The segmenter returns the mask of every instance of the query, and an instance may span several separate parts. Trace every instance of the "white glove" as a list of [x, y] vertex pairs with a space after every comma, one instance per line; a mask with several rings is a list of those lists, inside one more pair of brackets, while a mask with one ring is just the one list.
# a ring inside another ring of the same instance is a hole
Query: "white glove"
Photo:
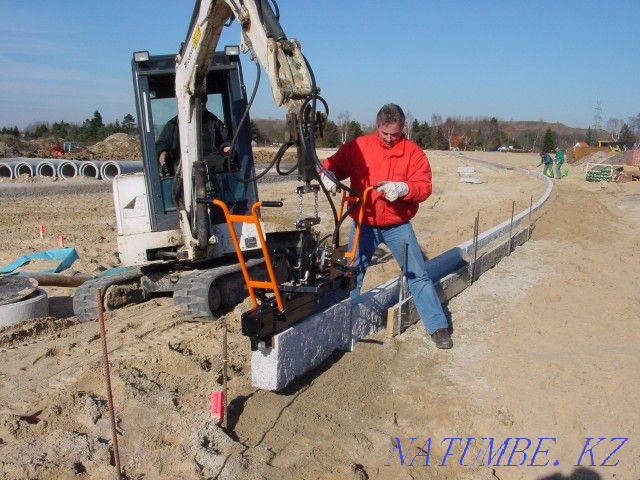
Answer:
[[378, 191], [380, 191], [388, 201], [393, 202], [399, 198], [404, 196], [408, 194], [409, 188], [407, 184], [403, 182], [383, 181], [378, 184]]
[[337, 180], [334, 174], [331, 171], [327, 170], [321, 174], [321, 181], [326, 190], [332, 194], [336, 194], [338, 186], [337, 185]]

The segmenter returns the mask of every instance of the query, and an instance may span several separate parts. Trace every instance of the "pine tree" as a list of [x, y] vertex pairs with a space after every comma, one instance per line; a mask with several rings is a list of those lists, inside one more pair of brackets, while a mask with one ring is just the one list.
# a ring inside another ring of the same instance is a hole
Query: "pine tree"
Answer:
[[492, 117], [489, 123], [487, 135], [487, 141], [486, 150], [491, 151], [497, 150], [501, 146], [502, 142], [503, 133], [500, 129], [499, 123], [496, 117]]
[[104, 125], [102, 116], [98, 110], [96, 110], [93, 115], [92, 119], [90, 121], [91, 130], [95, 133], [97, 133], [99, 129], [103, 127]]
[[594, 131], [589, 127], [586, 133], [585, 142], [590, 146], [595, 146], [596, 142], [596, 136]]
[[262, 137], [257, 125], [252, 119], [250, 122], [250, 124], [251, 140], [256, 142], [258, 145], [258, 143], [262, 143]]
[[631, 146], [637, 141], [637, 137], [633, 133], [629, 125], [625, 123], [620, 130], [620, 134], [619, 141], [629, 146]]
[[423, 122], [419, 123], [416, 119], [413, 124], [413, 134], [415, 141], [420, 147], [424, 149], [428, 148], [432, 148], [432, 138], [430, 128], [428, 122]]
[[134, 118], [131, 114], [127, 113], [129, 114], [124, 115], [121, 125], [125, 133], [132, 133], [135, 128], [135, 120]]
[[318, 139], [316, 143], [319, 147], [333, 148], [341, 145], [341, 134], [340, 129], [336, 123], [330, 120], [328, 120], [324, 126], [323, 137]]
[[34, 132], [34, 137], [39, 138], [45, 136], [49, 133], [49, 129], [47, 125], [44, 123], [40, 123], [36, 128]]
[[555, 135], [549, 126], [545, 133], [543, 143], [543, 150], [546, 154], [555, 151], [556, 145]]
[[359, 122], [355, 121], [351, 121], [349, 124], [348, 128], [347, 141], [353, 140], [354, 139], [362, 135], [363, 135], [362, 127], [361, 126]]

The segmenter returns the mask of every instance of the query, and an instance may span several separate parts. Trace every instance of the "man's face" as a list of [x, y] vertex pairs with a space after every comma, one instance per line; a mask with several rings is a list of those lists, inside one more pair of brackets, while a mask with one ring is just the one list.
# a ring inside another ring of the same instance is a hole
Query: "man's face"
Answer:
[[390, 124], [382, 124], [378, 125], [377, 130], [378, 135], [383, 145], [388, 148], [393, 146], [399, 142], [402, 137], [403, 133], [403, 125], [399, 123], [392, 123]]

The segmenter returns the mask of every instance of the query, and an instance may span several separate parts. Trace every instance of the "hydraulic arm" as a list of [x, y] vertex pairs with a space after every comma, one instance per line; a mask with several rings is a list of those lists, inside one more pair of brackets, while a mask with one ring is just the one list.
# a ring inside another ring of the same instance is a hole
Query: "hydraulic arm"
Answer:
[[[183, 185], [183, 208], [181, 214], [181, 225], [185, 238], [193, 238], [191, 245], [187, 245], [188, 259], [199, 259], [206, 255], [207, 242], [209, 238], [206, 214], [206, 206], [197, 204], [202, 167], [198, 165], [201, 148], [199, 131], [203, 100], [206, 93], [206, 75], [223, 27], [232, 19], [236, 19], [242, 28], [242, 49], [260, 64], [269, 77], [274, 100], [277, 106], [284, 106], [287, 112], [290, 141], [297, 144], [304, 181], [309, 182], [315, 178], [316, 164], [302, 144], [309, 134], [316, 134], [300, 126], [301, 107], [317, 93], [312, 76], [297, 40], [287, 38], [268, 0], [201, 0], [196, 3], [187, 37], [176, 60], [176, 84], [181, 152], [181, 174]], [[311, 106], [308, 101], [307, 117], [311, 116]], [[315, 122], [316, 118], [306, 118], [307, 121]]]

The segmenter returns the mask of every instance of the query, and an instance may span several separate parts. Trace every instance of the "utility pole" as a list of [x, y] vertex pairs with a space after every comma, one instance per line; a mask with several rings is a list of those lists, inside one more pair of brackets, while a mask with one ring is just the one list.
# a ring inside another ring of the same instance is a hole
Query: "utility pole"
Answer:
[[599, 138], [600, 131], [602, 130], [602, 107], [600, 101], [597, 101], [596, 106], [594, 110], [594, 117], [593, 119], [594, 123], [594, 127], [596, 139], [596, 143]]

